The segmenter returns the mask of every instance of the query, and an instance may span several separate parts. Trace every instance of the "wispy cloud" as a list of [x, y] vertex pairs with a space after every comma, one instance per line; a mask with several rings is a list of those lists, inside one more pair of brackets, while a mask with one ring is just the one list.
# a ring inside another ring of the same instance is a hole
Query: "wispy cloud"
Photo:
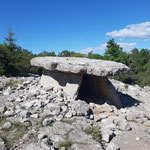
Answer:
[[[105, 51], [106, 49], [106, 47], [107, 43], [103, 43], [105, 44], [101, 44], [100, 46], [92, 48], [93, 47], [89, 47], [85, 49], [83, 49], [79, 52], [81, 53], [87, 54], [92, 51], [93, 51], [93, 53], [100, 51]], [[116, 43], [121, 46], [119, 47], [122, 47], [124, 51], [128, 52], [134, 48], [135, 48], [137, 44], [135, 43]]]
[[125, 27], [124, 29], [112, 31], [113, 32], [107, 32], [105, 35], [113, 37], [127, 38], [131, 38], [146, 39], [150, 39], [150, 22], [143, 22], [145, 23], [136, 24], [132, 24]]
[[93, 51], [94, 54], [97, 50], [104, 51], [105, 51], [106, 47], [106, 44], [101, 44], [100, 46], [92, 48], [93, 47], [89, 47], [85, 49], [83, 49], [79, 52], [86, 54], [92, 51]]
[[124, 51], [128, 52], [137, 46], [137, 44], [135, 43], [116, 43], [120, 45], [120, 47], [122, 47]]

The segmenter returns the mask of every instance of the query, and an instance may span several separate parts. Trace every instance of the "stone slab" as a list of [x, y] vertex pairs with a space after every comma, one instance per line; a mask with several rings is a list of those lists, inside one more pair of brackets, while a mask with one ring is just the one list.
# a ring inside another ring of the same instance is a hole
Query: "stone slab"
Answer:
[[68, 57], [55, 57], [47, 56], [45, 57], [36, 57], [31, 59], [31, 65], [36, 66], [42, 67], [46, 69], [46, 70], [57, 71], [72, 73], [77, 74], [86, 74], [98, 76], [113, 76], [118, 75], [125, 74], [130, 72], [130, 68], [125, 65], [124, 64], [111, 61], [100, 60], [84, 58]]
[[70, 97], [75, 99], [77, 97], [78, 91], [79, 88], [82, 80], [82, 75], [78, 74], [66, 73], [60, 72], [56, 72], [45, 70], [44, 71], [40, 81], [40, 84], [45, 87], [48, 87], [52, 86], [56, 88], [62, 88], [65, 93], [70, 96]]

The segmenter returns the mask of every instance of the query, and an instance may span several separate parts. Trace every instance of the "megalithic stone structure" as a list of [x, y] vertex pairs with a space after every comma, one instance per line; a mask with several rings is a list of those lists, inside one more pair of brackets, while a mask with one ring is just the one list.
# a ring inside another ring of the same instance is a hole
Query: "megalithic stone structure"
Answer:
[[41, 82], [39, 83], [45, 87], [53, 86], [57, 88], [62, 88], [65, 93], [74, 99], [78, 97], [93, 97], [99, 100], [103, 98], [104, 99], [108, 102], [114, 105], [118, 108], [121, 108], [122, 106], [120, 99], [117, 92], [112, 84], [108, 79], [109, 76], [114, 76], [124, 74], [126, 74], [130, 72], [130, 68], [125, 65], [124, 64], [111, 61], [98, 60], [85, 58], [63, 57], [53, 57], [48, 56], [44, 57], [40, 57], [32, 58], [31, 61], [31, 65], [36, 66], [43, 67], [44, 71], [40, 81]]

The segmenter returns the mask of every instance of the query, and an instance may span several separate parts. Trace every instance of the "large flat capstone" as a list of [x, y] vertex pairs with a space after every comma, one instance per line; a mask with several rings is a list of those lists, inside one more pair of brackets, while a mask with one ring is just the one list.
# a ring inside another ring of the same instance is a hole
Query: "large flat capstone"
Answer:
[[31, 65], [36, 66], [42, 67], [46, 69], [46, 70], [57, 71], [72, 73], [77, 74], [86, 74], [98, 76], [112, 76], [124, 74], [129, 73], [130, 69], [125, 65], [124, 64], [111, 61], [98, 60], [94, 59], [83, 58], [65, 57], [36, 57], [31, 60]]
[[31, 60], [31, 65], [36, 66], [43, 67], [44, 69], [43, 74], [41, 78], [40, 84], [44, 86], [45, 87], [53, 86], [56, 88], [62, 88], [65, 93], [74, 99], [79, 98], [84, 99], [89, 98], [89, 99], [93, 98], [106, 101], [114, 105], [119, 108], [122, 106], [121, 103], [119, 96], [114, 87], [108, 79], [107, 77], [110, 76], [114, 76], [129, 73], [130, 69], [125, 65], [124, 64], [111, 61], [98, 60], [85, 58], [62, 57], [36, 57]]

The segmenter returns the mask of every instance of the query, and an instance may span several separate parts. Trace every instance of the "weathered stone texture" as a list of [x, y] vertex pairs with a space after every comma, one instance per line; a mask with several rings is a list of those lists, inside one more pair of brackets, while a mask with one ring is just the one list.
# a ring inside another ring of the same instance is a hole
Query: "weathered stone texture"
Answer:
[[110, 76], [119, 75], [127, 73], [129, 73], [130, 69], [125, 65], [124, 64], [111, 61], [98, 60], [94, 59], [83, 58], [65, 57], [52, 57], [48, 56], [50, 57], [37, 57], [32, 59], [31, 61], [31, 65], [36, 66], [42, 67], [46, 69], [47, 70], [55, 71], [68, 72], [76, 74], [86, 74], [100, 76]]

